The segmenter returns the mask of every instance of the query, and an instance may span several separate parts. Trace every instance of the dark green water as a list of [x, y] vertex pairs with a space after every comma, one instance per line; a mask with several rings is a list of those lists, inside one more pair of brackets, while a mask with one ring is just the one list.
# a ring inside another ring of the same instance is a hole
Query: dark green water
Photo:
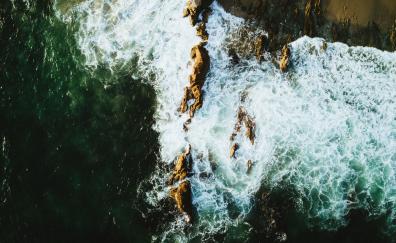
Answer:
[[[82, 66], [83, 59], [76, 46], [73, 27], [65, 25], [55, 18], [50, 1], [37, 1], [28, 8], [22, 1], [15, 1], [14, 6], [9, 0], [1, 0], [0, 5], [0, 132], [1, 143], [0, 164], [0, 242], [149, 242], [150, 235], [138, 209], [140, 203], [136, 198], [138, 183], [148, 175], [157, 158], [157, 134], [152, 129], [155, 100], [153, 88], [139, 80], [132, 80], [128, 71], [112, 74], [104, 69], [92, 73]], [[105, 90], [104, 83], [113, 83]]]

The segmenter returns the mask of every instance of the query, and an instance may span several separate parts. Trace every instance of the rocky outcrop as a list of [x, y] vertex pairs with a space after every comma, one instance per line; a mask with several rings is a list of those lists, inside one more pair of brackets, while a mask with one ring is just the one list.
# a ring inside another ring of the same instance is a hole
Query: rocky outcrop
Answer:
[[239, 107], [237, 114], [237, 121], [234, 127], [234, 130], [230, 138], [231, 141], [234, 141], [236, 136], [240, 131], [243, 123], [245, 125], [246, 131], [246, 136], [250, 141], [253, 146], [255, 139], [255, 124], [252, 118], [248, 115], [246, 110], [242, 107]]
[[266, 35], [261, 34], [256, 38], [255, 47], [255, 55], [257, 60], [260, 61], [268, 43], [268, 39]]
[[231, 148], [230, 151], [230, 158], [235, 158], [235, 154], [239, 147], [240, 146], [236, 143], [234, 143]]
[[[248, 115], [246, 110], [242, 107], [239, 107], [237, 114], [237, 119], [236, 123], [234, 127], [234, 130], [230, 137], [230, 141], [233, 142], [235, 141], [237, 135], [241, 132], [242, 126], [243, 124], [244, 126], [246, 131], [245, 135], [250, 141], [253, 146], [255, 139], [255, 124], [252, 118]], [[239, 148], [239, 144], [237, 143], [233, 143], [230, 150], [230, 158], [236, 158], [236, 152]], [[249, 174], [253, 164], [251, 160], [249, 160], [247, 164], [248, 166], [248, 172]], [[242, 94], [242, 100], [244, 100], [246, 94]]]
[[[189, 86], [185, 88], [184, 93], [180, 107], [180, 111], [183, 113], [190, 109], [189, 113], [190, 117], [193, 117], [197, 109], [200, 109], [202, 106], [202, 88], [205, 82], [206, 76], [209, 70], [210, 62], [208, 51], [205, 48], [203, 43], [200, 43], [192, 48], [191, 53], [191, 57], [193, 60], [193, 66], [192, 73], [189, 77]], [[194, 103], [188, 108], [188, 101], [194, 98]]]
[[279, 64], [280, 70], [283, 72], [285, 72], [287, 69], [289, 65], [291, 52], [289, 47], [286, 44], [282, 49], [281, 54], [281, 58]]
[[191, 190], [191, 186], [189, 181], [182, 181], [178, 186], [170, 190], [170, 195], [174, 200], [178, 209], [184, 216], [187, 223], [191, 223], [192, 221], [193, 209], [192, 205]]
[[177, 182], [177, 181], [181, 181], [185, 179], [189, 173], [191, 169], [190, 161], [190, 147], [188, 147], [185, 151], [184, 153], [183, 153], [177, 158], [175, 166], [172, 174], [170, 178], [169, 179], [169, 184], [171, 185]]
[[202, 12], [204, 10], [208, 8], [213, 1], [214, 0], [188, 0], [185, 8], [183, 12], [183, 17], [190, 17], [190, 22], [194, 27], [199, 21], [199, 16]]
[[193, 212], [191, 194], [191, 186], [188, 180], [186, 180], [191, 171], [191, 162], [190, 153], [191, 147], [189, 146], [177, 159], [173, 172], [168, 181], [169, 184], [172, 185], [172, 189], [170, 191], [170, 195], [174, 200], [179, 211], [181, 213], [185, 216], [186, 222], [190, 223], [192, 219]]

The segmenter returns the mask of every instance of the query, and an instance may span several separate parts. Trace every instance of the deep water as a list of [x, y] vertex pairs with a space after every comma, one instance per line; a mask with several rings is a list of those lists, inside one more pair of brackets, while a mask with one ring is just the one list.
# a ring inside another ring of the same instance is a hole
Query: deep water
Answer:
[[17, 242], [146, 242], [150, 240], [150, 227], [143, 222], [136, 194], [138, 183], [149, 174], [157, 158], [157, 133], [152, 129], [155, 98], [153, 88], [142, 81], [131, 79], [132, 62], [129, 70], [112, 73], [107, 69], [88, 70], [82, 64], [84, 60], [76, 45], [73, 25], [67, 26], [56, 18], [50, 1], [27, 2], [2, 0], [0, 4], [0, 133], [1, 142], [0, 163], [0, 242], [6, 243]]

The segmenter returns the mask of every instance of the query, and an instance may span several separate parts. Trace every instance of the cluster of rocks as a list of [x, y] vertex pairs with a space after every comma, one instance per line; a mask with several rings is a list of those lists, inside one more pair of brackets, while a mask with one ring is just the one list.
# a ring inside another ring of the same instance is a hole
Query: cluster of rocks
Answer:
[[[190, 118], [193, 117], [195, 112], [202, 107], [203, 100], [202, 93], [202, 88], [205, 82], [207, 73], [208, 73], [210, 65], [210, 60], [208, 52], [205, 47], [206, 42], [208, 39], [208, 34], [206, 31], [206, 25], [210, 12], [209, 6], [212, 1], [206, 0], [188, 0], [183, 16], [190, 18], [190, 21], [193, 26], [197, 25], [196, 29], [197, 31], [197, 35], [201, 37], [203, 41], [191, 48], [191, 57], [193, 61], [193, 67], [192, 72], [189, 77], [189, 85], [185, 89], [180, 107], [180, 111], [184, 113], [189, 109]], [[188, 103], [193, 98], [194, 102], [189, 108]]]
[[[235, 139], [239, 132], [240, 134], [243, 124], [246, 130], [245, 135], [250, 141], [252, 145], [254, 145], [255, 139], [255, 131], [256, 127], [255, 123], [252, 118], [242, 106], [238, 109], [237, 115], [237, 119], [236, 123], [234, 127], [234, 130], [230, 137], [230, 141], [233, 143], [230, 150], [230, 158], [236, 158], [236, 152], [239, 148], [239, 144], [235, 142]], [[253, 162], [250, 160], [247, 161], [247, 165], [248, 169], [247, 171], [249, 174], [253, 166]]]
[[185, 216], [186, 222], [191, 222], [193, 212], [191, 196], [191, 187], [190, 183], [187, 178], [191, 171], [191, 157], [190, 153], [191, 147], [189, 146], [177, 159], [172, 175], [170, 177], [168, 183], [173, 187], [170, 191], [170, 195], [174, 200], [179, 211]]
[[[188, 0], [185, 8], [183, 14], [184, 17], [189, 17], [191, 25], [196, 27], [197, 36], [201, 37], [202, 41], [198, 44], [192, 47], [191, 52], [191, 58], [193, 61], [193, 65], [192, 72], [189, 77], [189, 84], [185, 88], [179, 110], [182, 114], [189, 110], [189, 118], [184, 125], [184, 130], [187, 131], [187, 126], [190, 122], [196, 111], [202, 107], [203, 99], [202, 90], [210, 65], [209, 53], [205, 47], [206, 42], [208, 39], [208, 34], [206, 31], [206, 25], [210, 12], [209, 6], [213, 0]], [[191, 148], [190, 145], [177, 159], [173, 172], [169, 179], [169, 185], [171, 185], [170, 196], [174, 200], [179, 211], [181, 213], [185, 216], [186, 222], [190, 223], [192, 221], [193, 211], [191, 192], [191, 185], [188, 180], [188, 176], [191, 172], [191, 156], [190, 152]], [[194, 103], [189, 107], [188, 102], [193, 99]]]

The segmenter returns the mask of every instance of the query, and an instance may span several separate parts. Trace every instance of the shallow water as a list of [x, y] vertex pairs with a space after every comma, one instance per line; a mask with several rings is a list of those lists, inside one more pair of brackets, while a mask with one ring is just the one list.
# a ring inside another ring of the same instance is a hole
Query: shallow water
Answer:
[[[77, 236], [89, 236], [98, 230], [104, 235], [119, 241], [161, 241], [166, 242], [223, 241], [228, 242], [257, 241], [257, 225], [251, 219], [262, 217], [255, 207], [257, 192], [265, 189], [270, 195], [287, 194], [293, 207], [293, 217], [289, 217], [287, 233], [290, 242], [306, 241], [313, 242], [317, 233], [324, 242], [332, 242], [332, 232], [340, 232], [342, 242], [363, 242], [357, 235], [347, 238], [354, 229], [351, 225], [358, 219], [369, 222], [361, 229], [374, 230], [371, 237], [362, 240], [390, 241], [395, 234], [396, 206], [396, 54], [365, 47], [350, 47], [341, 43], [326, 43], [321, 39], [304, 37], [291, 43], [292, 65], [287, 73], [280, 72], [268, 53], [261, 64], [254, 59], [244, 59], [237, 65], [232, 65], [227, 43], [239, 41], [231, 34], [247, 25], [244, 20], [230, 15], [214, 2], [207, 27], [210, 38], [207, 45], [211, 60], [211, 67], [204, 88], [204, 105], [196, 114], [187, 132], [183, 132], [183, 123], [189, 118], [177, 111], [191, 68], [189, 54], [191, 47], [200, 41], [187, 20], [181, 17], [185, 1], [87, 0], [68, 5], [58, 3], [46, 12], [36, 5], [25, 17], [26, 8], [22, 2], [13, 17], [22, 21], [15, 26], [27, 32], [23, 37], [8, 30], [7, 34], [22, 42], [6, 42], [8, 54], [15, 43], [22, 43], [22, 54], [15, 57], [17, 63], [27, 58], [26, 71], [6, 72], [7, 88], [2, 100], [10, 97], [21, 102], [1, 102], [7, 124], [3, 133], [3, 156], [6, 160], [3, 186], [13, 188], [15, 161], [23, 161], [20, 170], [44, 160], [47, 170], [17, 182], [23, 185], [39, 175], [62, 173], [63, 177], [42, 178], [45, 186], [24, 189], [49, 196], [35, 205], [48, 213], [40, 219], [44, 226], [52, 220], [61, 221], [63, 226], [53, 234], [58, 236], [71, 225]], [[193, 174], [190, 178], [197, 221], [189, 227], [169, 202], [169, 188], [166, 183], [173, 161], [188, 144], [192, 145]], [[230, 139], [239, 106], [243, 106], [256, 122], [256, 140], [253, 146], [241, 133], [236, 139], [240, 146], [235, 159], [229, 159]], [[6, 202], [2, 207], [6, 212], [20, 194], [20, 189], [4, 190]], [[8, 212], [10, 222], [20, 217], [31, 225], [36, 222], [26, 214]], [[11, 140], [36, 131], [32, 118], [43, 132], [20, 142]], [[39, 31], [30, 32], [23, 25], [35, 19], [34, 13], [40, 13], [39, 23], [33, 22]], [[16, 126], [14, 111], [30, 117], [20, 126]], [[66, 216], [77, 208], [89, 208], [87, 215]], [[36, 152], [31, 156], [15, 153], [27, 147]], [[71, 195], [70, 204], [58, 202], [63, 194]], [[57, 178], [66, 191], [60, 191], [50, 178]], [[248, 159], [254, 162], [252, 173], [246, 173]], [[16, 89], [8, 88], [13, 77], [18, 80]], [[10, 60], [6, 59], [7, 70], [12, 70]], [[28, 60], [35, 52], [38, 59]], [[9, 232], [9, 240], [17, 236]], [[43, 87], [36, 91], [36, 82]], [[65, 153], [57, 151], [66, 146]], [[31, 226], [29, 230], [34, 234], [36, 230]], [[93, 194], [98, 197], [86, 199]], [[33, 85], [33, 92], [27, 93]]]

